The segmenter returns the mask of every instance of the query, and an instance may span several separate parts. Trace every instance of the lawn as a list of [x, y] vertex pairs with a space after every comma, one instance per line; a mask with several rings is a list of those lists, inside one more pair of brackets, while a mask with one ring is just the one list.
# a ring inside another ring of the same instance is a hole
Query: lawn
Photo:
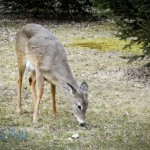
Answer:
[[116, 29], [114, 25], [109, 23], [76, 23], [72, 22], [68, 23], [58, 23], [50, 22], [40, 23], [43, 25], [55, 34], [65, 47], [69, 63], [75, 77], [79, 85], [83, 81], [87, 82], [89, 86], [89, 93], [88, 97], [89, 103], [89, 107], [86, 114], [87, 125], [83, 128], [79, 126], [73, 114], [66, 96], [60, 91], [59, 87], [57, 87], [57, 104], [58, 114], [57, 118], [54, 118], [51, 112], [51, 97], [49, 83], [45, 84], [44, 93], [40, 106], [40, 118], [37, 124], [32, 124], [33, 110], [33, 105], [28, 80], [29, 75], [27, 71], [25, 74], [23, 83], [22, 98], [23, 112], [20, 116], [16, 112], [17, 82], [17, 67], [15, 49], [14, 44], [16, 31], [22, 26], [26, 24], [26, 21], [21, 20], [9, 22], [9, 20], [1, 20], [0, 29], [0, 45], [0, 102], [0, 150], [36, 150], [34, 149], [42, 150], [114, 150], [150, 150], [150, 87], [149, 80], [138, 79], [135, 71], [135, 77], [130, 78], [129, 70], [133, 71], [147, 63], [146, 59], [142, 61], [137, 61], [131, 64], [127, 64], [127, 59], [122, 59], [125, 57], [140, 53], [140, 47], [135, 45], [132, 49], [123, 50], [124, 42], [117, 39], [114, 35], [116, 33]]

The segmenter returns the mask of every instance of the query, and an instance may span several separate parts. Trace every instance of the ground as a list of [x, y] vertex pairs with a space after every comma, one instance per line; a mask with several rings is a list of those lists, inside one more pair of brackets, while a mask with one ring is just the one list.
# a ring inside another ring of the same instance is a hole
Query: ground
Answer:
[[[115, 37], [116, 29], [112, 23], [90, 23], [86, 22], [82, 23], [76, 23], [72, 22], [68, 23], [54, 23], [50, 22], [40, 23], [53, 32], [64, 45], [67, 53], [68, 61], [74, 76], [79, 84], [83, 81], [87, 82], [89, 86], [89, 92], [88, 97], [89, 103], [89, 107], [86, 114], [86, 119], [87, 125], [85, 128], [79, 127], [77, 122], [74, 117], [68, 101], [63, 93], [57, 87], [57, 104], [58, 114], [57, 118], [53, 118], [51, 111], [51, 97], [49, 84], [45, 84], [44, 94], [40, 106], [40, 121], [36, 124], [32, 124], [33, 105], [28, 81], [29, 73], [25, 72], [22, 97], [23, 112], [20, 116], [16, 112], [17, 82], [17, 64], [14, 44], [15, 40], [15, 33], [21, 26], [26, 24], [26, 20], [11, 21], [2, 19], [0, 26], [0, 32], [1, 36], [0, 43], [1, 44], [0, 51], [0, 118], [0, 146], [2, 150], [8, 149], [13, 150], [32, 150], [36, 149], [43, 150], [80, 150], [125, 150], [129, 149], [134, 150], [146, 150], [150, 149], [150, 106], [150, 91], [149, 78], [145, 78], [140, 75], [141, 79], [136, 78], [136, 71], [134, 70], [141, 68], [148, 61], [137, 61], [131, 64], [127, 64], [127, 59], [122, 59], [134, 53], [140, 53], [133, 49], [130, 51], [123, 50], [123, 49], [119, 42]], [[81, 42], [86, 41], [93, 40], [105, 40], [104, 43], [100, 41], [98, 47], [82, 46]], [[108, 47], [106, 45], [104, 50], [102, 45], [110, 42], [110, 38], [117, 41], [112, 49], [110, 44]]]

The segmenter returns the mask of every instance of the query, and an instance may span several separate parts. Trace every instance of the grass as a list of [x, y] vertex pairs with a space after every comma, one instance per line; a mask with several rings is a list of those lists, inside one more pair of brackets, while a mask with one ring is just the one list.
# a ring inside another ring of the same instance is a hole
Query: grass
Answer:
[[[84, 80], [88, 81], [89, 89], [89, 107], [86, 116], [87, 124], [86, 128], [79, 127], [72, 113], [68, 101], [58, 87], [57, 90], [57, 102], [58, 116], [55, 120], [52, 115], [51, 110], [51, 105], [50, 88], [49, 84], [45, 84], [44, 94], [40, 106], [40, 121], [36, 124], [32, 124], [33, 110], [33, 106], [28, 80], [29, 74], [25, 72], [22, 97], [23, 113], [17, 116], [16, 109], [17, 81], [17, 71], [16, 56], [14, 46], [14, 39], [9, 42], [9, 37], [14, 37], [18, 27], [23, 23], [18, 23], [18, 24], [6, 26], [9, 32], [6, 41], [2, 30], [1, 41], [4, 41], [4, 45], [0, 47], [0, 112], [0, 146], [2, 150], [8, 149], [13, 150], [35, 150], [33, 149], [45, 150], [99, 150], [150, 150], [150, 120], [150, 113], [149, 104], [150, 90], [149, 85], [141, 83], [141, 87], [134, 86], [138, 83], [133, 81], [129, 81], [124, 78], [124, 71], [129, 68], [141, 66], [145, 62], [138, 62], [128, 65], [127, 60], [120, 58], [122, 56], [138, 52], [135, 50], [128, 52], [128, 49], [126, 52], [122, 50], [124, 43], [113, 37], [113, 33], [115, 32], [114, 26], [107, 24], [108, 25], [89, 24], [88, 27], [85, 23], [81, 24], [74, 24], [70, 26], [66, 24], [53, 25], [49, 24], [43, 24], [55, 33], [58, 38], [65, 44], [69, 63], [76, 79], [80, 83]], [[19, 140], [19, 135], [27, 131], [27, 138]], [[76, 134], [80, 135], [76, 138], [71, 137]], [[101, 48], [101, 50], [97, 50], [97, 46]]]
[[70, 44], [70, 46], [77, 47], [81, 49], [82, 48], [96, 49], [102, 51], [114, 51], [112, 50], [118, 51], [131, 52], [137, 54], [141, 54], [140, 46], [136, 45], [134, 45], [130, 48], [129, 48], [124, 49], [124, 46], [130, 43], [129, 42], [129, 41], [126, 42], [122, 40], [117, 39], [119, 38], [110, 37], [112, 38], [108, 38], [104, 37], [106, 38], [100, 38], [84, 39], [79, 39], [72, 41], [74, 42]]

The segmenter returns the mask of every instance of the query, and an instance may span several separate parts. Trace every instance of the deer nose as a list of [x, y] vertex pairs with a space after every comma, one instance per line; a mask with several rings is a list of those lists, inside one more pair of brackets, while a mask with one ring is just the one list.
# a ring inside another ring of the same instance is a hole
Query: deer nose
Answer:
[[87, 124], [84, 122], [85, 123], [81, 123], [80, 126], [83, 127]]

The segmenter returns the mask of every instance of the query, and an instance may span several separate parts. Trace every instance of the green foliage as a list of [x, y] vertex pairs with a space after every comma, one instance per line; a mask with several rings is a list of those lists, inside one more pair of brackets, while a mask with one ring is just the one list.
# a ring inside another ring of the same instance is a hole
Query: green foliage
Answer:
[[[126, 47], [129, 47], [134, 44], [140, 44], [143, 52], [143, 54], [140, 58], [144, 58], [145, 57], [150, 58], [150, 8], [150, 1], [148, 0], [103, 0], [92, 0], [99, 9], [106, 9], [110, 11], [108, 12], [112, 12], [118, 28], [118, 32], [117, 36], [124, 40], [126, 40], [129, 38], [131, 38], [131, 40], [130, 44], [126, 45]], [[132, 60], [139, 58], [134, 56]]]
[[76, 18], [77, 16], [88, 15], [90, 14], [92, 3], [88, 1], [90, 0], [51, 0], [53, 1], [47, 0], [7, 0], [0, 0], [0, 6], [3, 11], [8, 14], [8, 13], [15, 14], [23, 15], [28, 17], [41, 18], [52, 18], [56, 17], [63, 18], [65, 17], [70, 18]]

